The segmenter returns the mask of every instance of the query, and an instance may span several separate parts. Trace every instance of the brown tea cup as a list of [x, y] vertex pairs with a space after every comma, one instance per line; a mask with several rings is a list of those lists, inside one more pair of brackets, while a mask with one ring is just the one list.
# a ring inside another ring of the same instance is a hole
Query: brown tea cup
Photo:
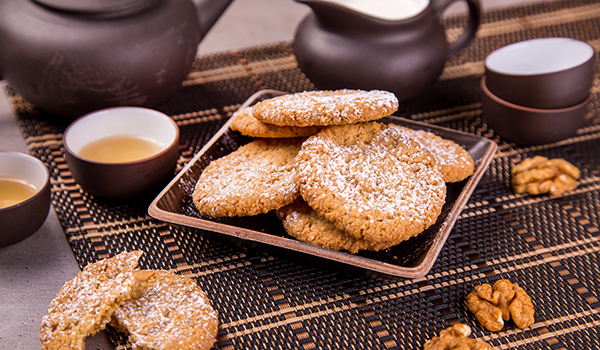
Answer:
[[485, 60], [485, 74], [487, 78], [487, 87], [489, 91], [499, 98], [511, 103], [522, 106], [543, 109], [556, 109], [570, 107], [580, 103], [588, 98], [594, 77], [594, 63], [595, 51], [592, 46], [584, 42], [568, 38], [542, 38], [518, 42], [503, 47], [489, 54]]
[[45, 165], [35, 157], [22, 153], [10, 151], [0, 151], [0, 247], [8, 246], [23, 240], [37, 231], [45, 221], [50, 207], [51, 200], [50, 179], [49, 172]]
[[495, 95], [489, 90], [486, 84], [486, 77], [481, 78], [481, 91], [483, 116], [487, 123], [497, 134], [506, 139], [524, 145], [536, 145], [556, 142], [576, 135], [577, 130], [584, 125], [590, 99], [590, 95], [580, 103], [569, 107], [557, 109], [539, 109], [517, 105], [506, 101]]
[[96, 111], [79, 118], [68, 127], [64, 134], [63, 140], [66, 160], [73, 177], [84, 190], [99, 197], [118, 199], [140, 196], [156, 189], [172, 178], [179, 154], [179, 130], [175, 122], [168, 116], [156, 110], [138, 107], [116, 107]]

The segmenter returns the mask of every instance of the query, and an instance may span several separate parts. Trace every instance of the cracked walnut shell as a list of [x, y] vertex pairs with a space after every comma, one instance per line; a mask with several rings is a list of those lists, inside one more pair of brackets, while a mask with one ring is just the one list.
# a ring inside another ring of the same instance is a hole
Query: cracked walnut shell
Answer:
[[503, 328], [505, 321], [512, 319], [515, 325], [519, 328], [523, 329], [533, 324], [535, 310], [531, 299], [521, 287], [505, 279], [501, 279], [494, 283], [493, 287], [488, 284], [477, 285], [466, 297], [466, 304], [468, 309], [472, 312], [483, 327], [491, 331], [499, 331]]
[[491, 350], [492, 346], [485, 342], [477, 340], [473, 338], [469, 338], [472, 329], [467, 325], [458, 323], [448, 328], [441, 331], [439, 336], [434, 337], [424, 344], [423, 350]]
[[548, 193], [551, 195], [559, 195], [575, 189], [577, 185], [576, 179], [581, 175], [579, 169], [572, 164], [561, 158], [550, 159], [540, 156], [535, 157], [526, 159], [512, 168], [511, 173], [512, 177], [511, 182], [513, 189], [516, 193], [526, 193], [534, 195]]

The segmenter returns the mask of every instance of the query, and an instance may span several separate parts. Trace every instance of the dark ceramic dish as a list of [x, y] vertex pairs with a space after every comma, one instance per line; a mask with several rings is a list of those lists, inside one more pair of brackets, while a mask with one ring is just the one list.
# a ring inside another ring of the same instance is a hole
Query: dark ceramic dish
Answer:
[[584, 125], [586, 115], [588, 110], [589, 96], [577, 105], [568, 108], [556, 109], [536, 109], [513, 104], [501, 99], [490, 91], [486, 85], [486, 76], [481, 81], [483, 116], [490, 127], [499, 135], [508, 140], [524, 145], [535, 145], [553, 143], [576, 135], [578, 129]]
[[[65, 157], [74, 178], [83, 189], [90, 193], [101, 197], [119, 199], [143, 195], [152, 190], [157, 190], [172, 178], [178, 157], [179, 129], [173, 120], [168, 116], [155, 110], [138, 107], [115, 107], [94, 112], [80, 118], [68, 127], [64, 134]], [[100, 162], [91, 160], [81, 157], [79, 153], [83, 146], [94, 140], [117, 135], [134, 135], [154, 140], [163, 145], [161, 151], [147, 158], [134, 161], [120, 163]]]
[[[436, 259], [462, 209], [491, 161], [497, 148], [496, 144], [487, 139], [456, 131], [421, 123], [406, 120], [392, 116], [385, 119], [381, 122], [399, 124], [413, 128], [429, 130], [445, 138], [453, 140], [467, 149], [476, 163], [475, 174], [462, 182], [448, 185], [447, 199], [440, 216], [434, 225], [418, 236], [384, 251], [353, 254], [325, 249], [298, 241], [288, 236], [279, 220], [274, 213], [249, 217], [212, 218], [199, 215], [192, 202], [192, 192], [200, 174], [211, 161], [226, 155], [252, 140], [231, 130], [228, 123], [220, 130], [155, 199], [149, 208], [149, 214], [157, 219], [206, 232], [247, 247], [264, 246], [288, 252], [295, 252], [320, 262], [324, 260], [334, 265], [341, 265], [345, 268], [357, 268], [364, 272], [386, 276], [414, 278], [423, 276], [428, 273]], [[282, 92], [266, 90], [253, 95], [243, 106], [250, 105], [260, 100], [282, 94]], [[191, 235], [197, 230], [190, 230]]]
[[[449, 44], [443, 25], [440, 19], [445, 9], [457, 1], [454, 0], [410, 1], [416, 5], [425, 5], [420, 11], [399, 19], [391, 19], [400, 12], [392, 6], [389, 12], [391, 17], [383, 17], [356, 10], [353, 5], [342, 1], [306, 0], [295, 0], [311, 7], [312, 12], [303, 19], [296, 30], [293, 42], [295, 55], [301, 70], [321, 89], [355, 88], [368, 90], [381, 89], [394, 92], [400, 101], [407, 100], [419, 94], [438, 78], [448, 58], [457, 54], [472, 41], [480, 23], [480, 1], [476, 0], [460, 1], [468, 4], [468, 20], [461, 35]], [[386, 1], [390, 5], [403, 1]]]
[[32, 184], [37, 188], [37, 192], [31, 197], [14, 205], [0, 209], [0, 247], [7, 246], [19, 242], [30, 236], [40, 228], [46, 219], [50, 206], [51, 199], [50, 180], [49, 172], [44, 164], [36, 158], [25, 154], [9, 151], [2, 151], [0, 154], [0, 176], [14, 177], [26, 180]]
[[508, 45], [491, 53], [485, 60], [485, 74], [487, 78], [487, 87], [493, 94], [506, 101], [518, 105], [542, 109], [556, 109], [576, 106], [588, 98], [594, 77], [594, 63], [595, 51], [590, 45], [584, 42], [566, 38], [545, 38], [529, 40]]

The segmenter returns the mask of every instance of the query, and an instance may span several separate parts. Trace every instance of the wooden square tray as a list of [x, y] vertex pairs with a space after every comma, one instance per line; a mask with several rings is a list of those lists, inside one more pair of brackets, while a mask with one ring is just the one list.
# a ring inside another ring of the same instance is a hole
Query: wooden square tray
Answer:
[[[357, 268], [378, 275], [412, 278], [421, 277], [428, 273], [440, 252], [457, 218], [492, 160], [497, 148], [495, 143], [485, 138], [441, 127], [390, 116], [379, 121], [386, 123], [394, 123], [416, 129], [423, 129], [434, 133], [446, 139], [451, 139], [465, 148], [475, 161], [476, 168], [474, 174], [462, 182], [448, 184], [446, 202], [436, 223], [419, 235], [389, 249], [377, 252], [368, 251], [351, 254], [322, 248], [298, 241], [287, 234], [278, 218], [272, 213], [249, 217], [214, 218], [202, 216], [196, 211], [191, 198], [196, 181], [203, 170], [211, 161], [231, 153], [243, 145], [253, 140], [231, 130], [229, 120], [177, 175], [156, 198], [149, 207], [149, 215], [157, 219], [174, 224], [208, 231], [245, 246], [254, 246], [258, 243], [274, 248], [305, 254], [313, 258], [338, 263], [337, 266]], [[283, 94], [283, 92], [272, 90], [262, 90], [250, 97], [241, 107], [249, 106], [261, 100]]]

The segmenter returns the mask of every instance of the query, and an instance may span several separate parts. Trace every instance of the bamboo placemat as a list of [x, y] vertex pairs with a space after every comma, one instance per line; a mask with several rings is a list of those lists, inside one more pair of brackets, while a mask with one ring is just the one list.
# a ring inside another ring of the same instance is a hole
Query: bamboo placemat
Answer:
[[[45, 162], [52, 174], [53, 205], [80, 266], [135, 248], [145, 251], [140, 267], [170, 270], [194, 278], [207, 291], [221, 319], [216, 347], [224, 349], [244, 348], [359, 349], [420, 348], [424, 342], [455, 322], [471, 325], [475, 336], [501, 349], [574, 349], [597, 348], [600, 341], [600, 303], [598, 299], [600, 272], [600, 133], [599, 80], [595, 81], [588, 120], [577, 136], [554, 144], [523, 148], [499, 138], [486, 124], [481, 111], [478, 82], [483, 72], [483, 58], [492, 51], [509, 43], [540, 37], [561, 36], [583, 40], [600, 50], [600, 5], [597, 1], [570, 0], [485, 12], [477, 37], [461, 55], [450, 60], [440, 80], [419, 97], [402, 105], [397, 115], [491, 138], [500, 145], [497, 155], [461, 215], [429, 275], [419, 279], [373, 279], [356, 272], [321, 264], [316, 265], [297, 256], [235, 246], [207, 235], [168, 225], [150, 218], [145, 212], [154, 196], [126, 202], [107, 201], [84, 193], [72, 178], [64, 158], [61, 135], [68, 124], [36, 109], [10, 88], [6, 89], [31, 153]], [[179, 170], [251, 94], [264, 88], [294, 92], [315, 88], [297, 67], [290, 42], [200, 57], [179, 92], [156, 108], [172, 116], [181, 129]], [[536, 305], [536, 323], [524, 331], [510, 323], [500, 332], [492, 333], [481, 328], [465, 308], [464, 298], [474, 285], [493, 282], [505, 277], [525, 288]], [[565, 158], [583, 170], [578, 189], [561, 197], [515, 195], [510, 188], [509, 170], [517, 161], [535, 155]], [[466, 18], [458, 16], [445, 21], [451, 37], [459, 34]], [[110, 332], [117, 348], [129, 347], [121, 334]]]

